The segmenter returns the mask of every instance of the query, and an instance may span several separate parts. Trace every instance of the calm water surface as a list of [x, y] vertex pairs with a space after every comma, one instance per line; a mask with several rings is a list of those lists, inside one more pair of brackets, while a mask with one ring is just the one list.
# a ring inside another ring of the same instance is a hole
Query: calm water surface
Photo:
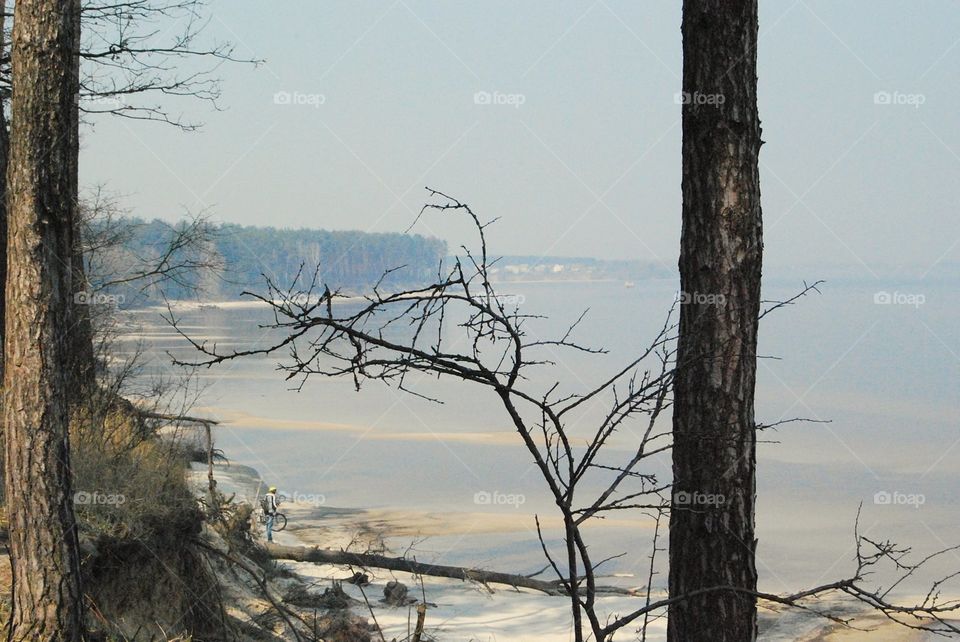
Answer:
[[[763, 424], [800, 416], [832, 423], [793, 423], [763, 434], [759, 450], [758, 565], [763, 588], [780, 592], [850, 571], [854, 519], [862, 501], [861, 532], [909, 543], [922, 552], [960, 542], [960, 509], [955, 492], [960, 480], [960, 392], [960, 332], [955, 321], [960, 299], [953, 284], [885, 284], [838, 282], [763, 319], [758, 389], [757, 416]], [[457, 381], [413, 380], [418, 389], [446, 402], [440, 406], [371, 382], [358, 393], [350, 380], [310, 379], [299, 392], [276, 371], [279, 355], [238, 360], [198, 373], [206, 388], [198, 405], [203, 412], [231, 419], [218, 430], [218, 443], [232, 461], [256, 467], [266, 479], [290, 493], [322, 494], [331, 507], [402, 508], [425, 511], [513, 511], [528, 516], [529, 530], [497, 536], [434, 538], [420, 545], [420, 558], [525, 571], [543, 567], [531, 514], [550, 514], [552, 505], [544, 485], [494, 397], [487, 391]], [[587, 307], [591, 310], [575, 335], [585, 343], [610, 349], [609, 355], [555, 354], [556, 366], [533, 375], [529, 389], [542, 391], [558, 380], [567, 391], [586, 390], [641, 351], [660, 327], [675, 295], [674, 281], [652, 281], [628, 289], [617, 283], [510, 284], [499, 290], [523, 296], [523, 311], [550, 317], [530, 324], [532, 336], [555, 337]], [[206, 309], [178, 315], [189, 334], [215, 341], [221, 349], [267, 344], [272, 335], [260, 327], [273, 317], [259, 309]], [[127, 346], [144, 337], [157, 370], [170, 370], [168, 352], [189, 359], [192, 350], [160, 318], [157, 310], [135, 312]], [[595, 555], [632, 551], [609, 570], [642, 573], [650, 547], [648, 530], [609, 528], [595, 532]], [[475, 504], [476, 493], [523, 494], [523, 506]], [[765, 298], [787, 298], [801, 286], [800, 280], [765, 283]], [[610, 457], [626, 457], [637, 425], [624, 428]], [[573, 430], [582, 435], [603, 408], [597, 405], [582, 416]], [[669, 480], [669, 459], [649, 462], [648, 469]], [[877, 291], [890, 291], [893, 304], [875, 303]], [[474, 433], [495, 434], [493, 443], [477, 444]], [[892, 293], [923, 294], [920, 306], [913, 300]]]

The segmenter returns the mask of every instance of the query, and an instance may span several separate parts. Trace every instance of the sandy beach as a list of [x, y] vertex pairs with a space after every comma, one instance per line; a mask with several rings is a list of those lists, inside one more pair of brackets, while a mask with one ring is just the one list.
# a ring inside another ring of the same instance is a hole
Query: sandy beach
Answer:
[[[342, 589], [354, 600], [354, 612], [376, 619], [387, 637], [406, 635], [417, 617], [413, 607], [392, 607], [382, 602], [383, 587], [391, 580], [401, 581], [419, 598], [429, 603], [426, 630], [438, 640], [548, 642], [571, 640], [569, 606], [565, 598], [500, 586], [483, 586], [450, 579], [413, 576], [407, 573], [367, 569], [371, 583], [363, 589], [345, 582]], [[397, 547], [406, 542], [480, 534], [495, 535], [528, 530], [528, 514], [500, 514], [351, 508], [319, 505], [309, 497], [294, 497], [280, 505], [289, 522], [287, 529], [274, 535], [277, 544], [349, 550], [378, 550], [395, 556], [416, 555]], [[865, 613], [858, 604], [836, 600], [819, 605], [846, 617], [857, 615], [855, 630], [794, 609], [760, 606], [760, 639], [770, 642], [923, 642], [939, 638], [898, 626], [880, 615]], [[220, 490], [238, 501], [254, 503], [263, 491], [259, 473], [249, 466], [217, 465], [215, 472]], [[283, 563], [321, 591], [334, 581], [350, 578], [357, 569], [292, 561]], [[612, 616], [640, 608], [643, 598], [626, 596], [601, 596], [602, 610]], [[665, 639], [665, 620], [650, 622], [647, 637], [651, 642]], [[194, 463], [193, 475], [200, 486], [205, 483], [206, 467]], [[636, 625], [625, 627], [622, 639], [632, 639]], [[513, 572], [517, 569], [499, 568], [494, 564], [482, 564], [483, 569]], [[622, 527], [641, 528], [641, 523], [623, 519]], [[643, 578], [617, 578], [622, 580], [642, 583]]]
[[[411, 574], [371, 569], [371, 584], [363, 590], [386, 637], [406, 635], [411, 618], [416, 619], [416, 612], [409, 608], [391, 607], [381, 602], [383, 587], [390, 580], [401, 581], [432, 605], [427, 614], [427, 630], [439, 640], [452, 640], [548, 642], [570, 639], [569, 606], [565, 598], [546, 596], [538, 592], [499, 586], [485, 587], [452, 579], [424, 577], [422, 582]], [[274, 534], [274, 541], [289, 546], [317, 545], [325, 548], [363, 550], [405, 540], [479, 533], [499, 534], [528, 529], [523, 516], [476, 513], [445, 513], [339, 508], [289, 501], [280, 506], [289, 521], [287, 530]], [[226, 466], [218, 465], [215, 472], [220, 490], [238, 501], [255, 502], [260, 484], [259, 476], [253, 468], [237, 465]], [[317, 586], [320, 591], [333, 581], [351, 577], [354, 569], [308, 563], [286, 562], [289, 568]], [[632, 610], [641, 605], [640, 598], [624, 596], [600, 597], [611, 613]], [[355, 612], [369, 616], [363, 593], [358, 587], [344, 582], [344, 591], [356, 600]], [[200, 485], [205, 482], [206, 468], [195, 463], [193, 474]], [[650, 640], [666, 634], [661, 622], [650, 626], [658, 632]], [[487, 569], [510, 572], [515, 569], [491, 567]], [[392, 554], [401, 556], [404, 550], [391, 550]], [[634, 526], [624, 519], [624, 526]]]

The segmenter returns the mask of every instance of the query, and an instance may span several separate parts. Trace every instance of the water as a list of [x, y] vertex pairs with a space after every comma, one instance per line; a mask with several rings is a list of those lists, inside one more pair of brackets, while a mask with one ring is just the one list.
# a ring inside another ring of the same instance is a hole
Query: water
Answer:
[[[960, 367], [960, 333], [954, 321], [960, 300], [955, 284], [905, 284], [901, 291], [924, 294], [922, 305], [901, 296], [890, 304], [874, 303], [878, 284], [841, 280], [762, 320], [760, 345], [761, 361], [758, 374], [757, 417], [763, 424], [801, 416], [833, 423], [794, 423], [763, 434], [758, 457], [758, 565], [762, 588], [773, 591], [793, 590], [848, 574], [852, 569], [854, 521], [861, 502], [860, 531], [878, 539], [892, 538], [926, 552], [960, 542], [960, 507], [953, 492], [960, 477], [960, 416], [957, 384]], [[265, 479], [290, 493], [322, 494], [329, 506], [526, 515], [522, 529], [497, 535], [437, 537], [421, 544], [421, 559], [526, 572], [544, 566], [531, 514], [553, 515], [550, 495], [493, 393], [455, 380], [411, 379], [415, 389], [447, 402], [441, 406], [370, 381], [357, 393], [351, 380], [311, 377], [299, 391], [275, 369], [284, 353], [232, 361], [197, 373], [206, 388], [195, 411], [228, 420], [218, 430], [218, 444], [232, 461], [256, 467]], [[574, 337], [611, 350], [607, 355], [557, 352], [557, 366], [541, 369], [531, 376], [530, 389], [543, 391], [556, 381], [567, 391], [587, 390], [640, 352], [659, 329], [675, 295], [676, 283], [667, 280], [639, 282], [631, 290], [618, 283], [511, 284], [499, 290], [523, 296], [523, 311], [548, 316], [530, 323], [532, 336], [556, 337], [588, 307], [590, 311]], [[190, 336], [215, 341], [220, 350], [266, 345], [275, 336], [259, 327], [273, 319], [264, 309], [207, 308], [177, 314]], [[650, 548], [650, 524], [592, 530], [595, 557], [629, 550], [629, 555], [610, 564], [610, 571], [644, 573]], [[168, 352], [186, 360], [198, 357], [151, 309], [133, 314], [159, 367], [170, 369]], [[619, 434], [610, 456], [626, 458], [640, 426], [629, 426]], [[765, 298], [782, 299], [793, 295], [802, 284], [792, 281], [765, 283]], [[523, 496], [523, 504], [478, 505], [478, 493]], [[604, 407], [590, 408], [572, 430], [582, 436]], [[661, 458], [644, 469], [669, 479], [669, 460]], [[948, 557], [949, 568], [960, 568], [960, 557]], [[548, 542], [556, 545], [556, 532], [547, 532]]]

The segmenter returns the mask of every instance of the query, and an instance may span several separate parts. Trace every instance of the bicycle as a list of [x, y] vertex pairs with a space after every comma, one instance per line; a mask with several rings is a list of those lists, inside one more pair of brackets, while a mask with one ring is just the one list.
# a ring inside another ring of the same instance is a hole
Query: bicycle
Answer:
[[[272, 530], [275, 531], [283, 531], [287, 525], [287, 517], [278, 511], [274, 513], [274, 518]], [[260, 508], [258, 516], [258, 520], [260, 524], [266, 524], [267, 520], [267, 509], [266, 499], [262, 499], [260, 502]], [[277, 496], [275, 506], [278, 507], [286, 498], [284, 495]]]
[[[282, 513], [278, 512], [274, 514], [274, 520], [272, 530], [275, 531], [283, 531], [287, 525], [287, 517]], [[258, 520], [260, 524], [266, 524], [267, 520], [267, 515], [263, 510], [259, 511]]]

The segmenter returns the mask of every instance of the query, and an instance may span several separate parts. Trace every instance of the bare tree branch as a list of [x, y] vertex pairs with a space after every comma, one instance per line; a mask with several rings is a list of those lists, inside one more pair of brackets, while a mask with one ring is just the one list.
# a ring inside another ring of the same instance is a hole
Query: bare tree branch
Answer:
[[[339, 305], [343, 295], [318, 281], [319, 270], [300, 272], [295, 282], [283, 287], [267, 279], [266, 293], [243, 293], [265, 305], [274, 316], [267, 328], [280, 332], [276, 341], [263, 347], [219, 349], [215, 343], [189, 337], [170, 308], [165, 318], [197, 350], [198, 358], [173, 360], [183, 366], [206, 367], [254, 355], [275, 355], [281, 359], [278, 369], [301, 388], [311, 376], [350, 377], [358, 391], [366, 381], [380, 382], [437, 402], [428, 391], [415, 390], [407, 376], [415, 372], [467, 382], [493, 393], [533, 461], [563, 519], [562, 552], [550, 550], [538, 517], [534, 517], [541, 548], [555, 579], [550, 583], [570, 599], [575, 640], [609, 640], [616, 631], [643, 617], [643, 629], [669, 605], [702, 593], [651, 600], [660, 518], [670, 510], [695, 510], [663, 496], [671, 487], [643, 468], [645, 462], [672, 449], [671, 433], [658, 421], [671, 406], [673, 376], [683, 364], [676, 363], [676, 327], [671, 309], [659, 331], [641, 353], [594, 386], [571, 392], [561, 391], [559, 382], [539, 390], [530, 374], [555, 362], [562, 351], [596, 354], [603, 350], [581, 344], [573, 337], [584, 316], [580, 315], [558, 339], [531, 337], [528, 323], [536, 318], [497, 294], [490, 280], [485, 224], [466, 204], [438, 190], [427, 188], [430, 200], [418, 213], [463, 214], [472, 221], [478, 235], [477, 252], [463, 246], [463, 256], [440, 268], [433, 284], [386, 293], [379, 283], [359, 304]], [[598, 609], [597, 568], [617, 555], [594, 562], [582, 526], [620, 510], [640, 510], [654, 522], [654, 540], [644, 607], [602, 622]], [[880, 556], [859, 553], [870, 542], [858, 534], [858, 567], [852, 577], [789, 595], [755, 593], [758, 598], [804, 610], [846, 625], [847, 621], [803, 601], [840, 591], [900, 621], [909, 616], [932, 619], [944, 630], [949, 629], [943, 618], [958, 605], [938, 602], [938, 590], [952, 575], [935, 585], [924, 604], [900, 607], [887, 600], [886, 593], [868, 590], [862, 579], [882, 558], [896, 560], [907, 577], [937, 555], [910, 566], [891, 549], [879, 545]], [[588, 403], [605, 405], [606, 409], [588, 432], [575, 431], [571, 419]], [[611, 442], [629, 425], [632, 440], [625, 461], [610, 461]], [[788, 305], [817, 286], [818, 282], [773, 308]], [[799, 420], [790, 419], [758, 427], [758, 431]], [[703, 591], [738, 591], [734, 586], [716, 586]]]

